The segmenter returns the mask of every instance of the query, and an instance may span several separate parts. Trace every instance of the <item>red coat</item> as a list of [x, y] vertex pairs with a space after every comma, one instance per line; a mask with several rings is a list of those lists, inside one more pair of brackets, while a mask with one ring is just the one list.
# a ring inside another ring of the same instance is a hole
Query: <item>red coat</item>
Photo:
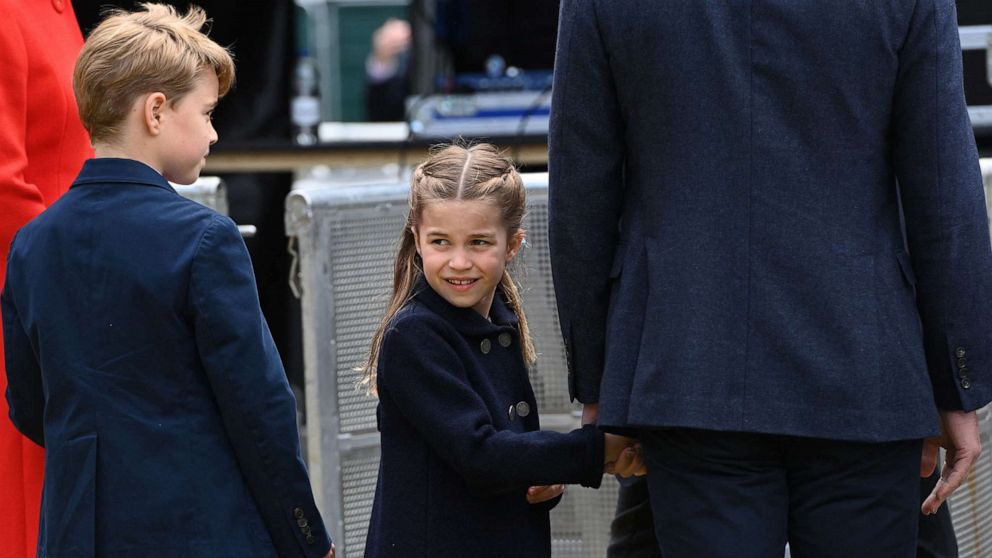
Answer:
[[[0, 0], [0, 157], [0, 285], [5, 277], [7, 252], [14, 233], [66, 191], [80, 169], [84, 160], [92, 155], [88, 137], [79, 120], [71, 84], [73, 65], [83, 42], [70, 0]], [[0, 396], [0, 558], [19, 558], [35, 556], [44, 457], [42, 449], [20, 436], [9, 421], [6, 399]], [[6, 373], [0, 375], [0, 393], [6, 392]]]

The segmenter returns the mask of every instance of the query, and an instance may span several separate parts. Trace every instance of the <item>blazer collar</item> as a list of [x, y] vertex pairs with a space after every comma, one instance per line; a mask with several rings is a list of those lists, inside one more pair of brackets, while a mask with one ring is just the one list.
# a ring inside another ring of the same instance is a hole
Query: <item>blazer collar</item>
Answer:
[[123, 183], [153, 186], [176, 192], [164, 177], [154, 169], [144, 163], [135, 160], [119, 158], [93, 158], [85, 161], [79, 174], [70, 188], [80, 185], [98, 183]]
[[450, 322], [463, 334], [474, 336], [486, 336], [507, 331], [517, 331], [518, 319], [504, 300], [504, 296], [501, 288], [497, 288], [490, 312], [490, 321], [483, 317], [472, 308], [460, 308], [451, 304], [433, 290], [424, 277], [420, 277], [415, 285], [413, 298]]

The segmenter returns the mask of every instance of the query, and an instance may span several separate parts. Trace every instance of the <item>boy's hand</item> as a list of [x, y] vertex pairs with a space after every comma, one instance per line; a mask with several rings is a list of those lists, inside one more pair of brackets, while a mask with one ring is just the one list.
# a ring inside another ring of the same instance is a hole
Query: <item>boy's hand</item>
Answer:
[[328, 552], [324, 557], [325, 558], [335, 558], [336, 550], [335, 546], [336, 545], [332, 544], [330, 549]]
[[554, 485], [541, 485], [528, 488], [526, 496], [528, 503], [535, 504], [550, 500], [560, 495], [564, 492], [565, 486], [564, 484], [556, 484]]
[[646, 475], [646, 467], [643, 461], [640, 444], [634, 439], [607, 433], [605, 437], [604, 471], [609, 474], [616, 474], [623, 477]]

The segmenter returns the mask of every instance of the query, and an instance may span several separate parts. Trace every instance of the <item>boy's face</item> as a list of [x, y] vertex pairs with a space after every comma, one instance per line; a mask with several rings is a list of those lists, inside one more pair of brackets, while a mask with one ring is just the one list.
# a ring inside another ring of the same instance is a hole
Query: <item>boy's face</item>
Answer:
[[160, 158], [162, 173], [167, 180], [180, 184], [191, 184], [196, 180], [205, 164], [205, 159], [209, 152], [209, 147], [217, 141], [218, 137], [211, 120], [213, 111], [218, 101], [218, 79], [213, 71], [204, 71], [197, 79], [195, 87], [176, 103], [166, 103], [163, 109], [162, 132]]

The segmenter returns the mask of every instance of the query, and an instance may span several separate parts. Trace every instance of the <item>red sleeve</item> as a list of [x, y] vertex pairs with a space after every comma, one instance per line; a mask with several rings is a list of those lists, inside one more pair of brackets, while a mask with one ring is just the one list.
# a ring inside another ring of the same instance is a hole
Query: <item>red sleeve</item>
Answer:
[[[27, 53], [17, 18], [12, 14], [0, 12], [0, 38], [0, 50], [3, 60], [3, 70], [0, 74], [0, 250], [1, 262], [6, 263], [6, 257], [12, 237], [17, 230], [45, 209], [43, 197], [38, 187], [25, 181], [25, 173], [28, 163], [25, 145], [26, 141], [28, 80], [29, 71]], [[6, 271], [4, 264], [0, 270], [0, 284], [2, 284]]]

